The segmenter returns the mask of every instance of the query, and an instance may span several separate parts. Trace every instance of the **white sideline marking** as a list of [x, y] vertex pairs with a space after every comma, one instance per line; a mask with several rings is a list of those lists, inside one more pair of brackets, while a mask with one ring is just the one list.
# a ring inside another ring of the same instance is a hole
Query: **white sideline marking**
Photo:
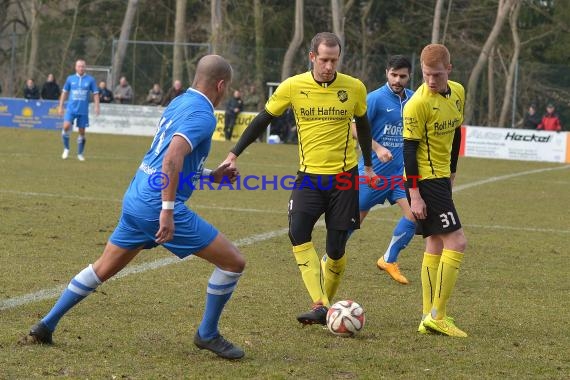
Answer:
[[[500, 225], [490, 225], [470, 224], [466, 224], [462, 223], [463, 227], [474, 228], [488, 229], [499, 230], [522, 231], [530, 232], [553, 233], [570, 234], [570, 230], [558, 229], [537, 228], [527, 227], [510, 226]], [[396, 223], [401, 219], [390, 218], [372, 217], [367, 217], [367, 221], [368, 220], [391, 222]]]
[[[34, 302], [57, 297], [65, 289], [66, 285], [61, 285], [47, 289], [43, 289], [39, 291], [8, 299], [0, 300], [0, 311], [13, 308]], [[501, 176], [490, 177], [486, 179], [454, 187], [454, 192], [460, 191], [484, 184], [496, 182], [516, 177], [548, 171], [570, 169], [570, 164], [565, 166], [544, 168], [509, 174]], [[170, 257], [161, 259], [151, 262], [127, 267], [122, 271], [111, 279], [112, 280], [121, 278], [129, 275], [148, 271], [183, 261], [175, 257]], [[240, 239], [233, 243], [238, 247], [245, 246], [287, 234], [289, 229], [282, 229], [254, 235]], [[48, 193], [26, 192], [20, 192], [12, 190], [0, 190], [1, 193], [8, 193], [29, 196], [40, 196], [66, 198], [85, 200], [120, 202], [120, 200], [115, 199], [88, 197], [58, 194]], [[247, 212], [265, 212], [269, 213], [282, 211], [277, 211], [257, 209], [246, 209], [226, 207], [204, 206], [200, 207], [192, 205], [193, 208], [197, 208], [227, 210], [231, 210]], [[528, 228], [526, 229], [520, 228], [520, 230], [526, 230], [536, 232], [560, 232], [567, 233], [567, 231]], [[501, 226], [486, 226], [472, 225], [475, 227], [487, 228], [516, 229], [515, 227]], [[315, 226], [317, 227], [324, 226], [324, 222], [321, 219]], [[383, 206], [375, 207], [370, 211], [372, 211]]]

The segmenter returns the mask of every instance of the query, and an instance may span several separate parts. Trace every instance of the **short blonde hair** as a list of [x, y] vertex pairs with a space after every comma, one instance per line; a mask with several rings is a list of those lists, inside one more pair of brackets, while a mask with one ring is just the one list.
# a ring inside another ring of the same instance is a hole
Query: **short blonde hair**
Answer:
[[431, 66], [429, 67], [435, 66], [440, 63], [447, 67], [450, 63], [450, 54], [448, 50], [444, 45], [440, 44], [429, 44], [423, 48], [421, 53], [420, 60], [422, 65]]

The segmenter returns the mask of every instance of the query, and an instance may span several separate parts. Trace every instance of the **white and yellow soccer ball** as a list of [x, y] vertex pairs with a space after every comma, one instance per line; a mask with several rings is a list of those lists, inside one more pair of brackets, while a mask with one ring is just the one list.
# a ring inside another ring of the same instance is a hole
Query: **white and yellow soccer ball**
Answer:
[[335, 303], [328, 309], [326, 320], [328, 329], [335, 335], [346, 337], [352, 337], [361, 331], [364, 326], [366, 321], [364, 309], [360, 304], [351, 300], [343, 300]]

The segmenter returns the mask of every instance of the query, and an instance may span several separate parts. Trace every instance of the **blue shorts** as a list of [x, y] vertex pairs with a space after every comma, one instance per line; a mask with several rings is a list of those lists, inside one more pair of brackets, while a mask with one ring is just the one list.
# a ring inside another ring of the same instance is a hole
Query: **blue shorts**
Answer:
[[[180, 258], [183, 258], [200, 251], [210, 245], [218, 234], [218, 230], [191, 210], [185, 207], [180, 210], [177, 209], [174, 214], [175, 232], [172, 240], [161, 245]], [[144, 249], [151, 249], [158, 245], [155, 241], [155, 235], [159, 228], [159, 220], [149, 220], [124, 213], [122, 213], [119, 223], [109, 239], [114, 244], [125, 249], [133, 249], [144, 246]]]
[[368, 185], [361, 185], [359, 189], [359, 211], [368, 211], [377, 204], [384, 204], [387, 198], [391, 205], [395, 204], [398, 199], [406, 198], [405, 188], [403, 183], [391, 182], [389, 180], [385, 183], [379, 183], [376, 189]]
[[83, 114], [77, 114], [66, 111], [64, 115], [64, 121], [70, 122], [72, 126], [73, 126], [75, 119], [76, 121], [76, 127], [79, 128], [85, 128], [89, 126], [89, 118], [87, 114], [81, 115]]

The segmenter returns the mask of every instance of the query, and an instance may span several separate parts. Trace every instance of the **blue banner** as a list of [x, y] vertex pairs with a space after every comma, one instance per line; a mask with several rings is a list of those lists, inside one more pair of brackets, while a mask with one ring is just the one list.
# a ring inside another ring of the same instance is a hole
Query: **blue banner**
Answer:
[[0, 98], [0, 127], [24, 128], [33, 129], [47, 129], [52, 130], [61, 129], [63, 124], [63, 116], [59, 116], [57, 111], [58, 105], [58, 101], [54, 100], [34, 100], [10, 98]]

